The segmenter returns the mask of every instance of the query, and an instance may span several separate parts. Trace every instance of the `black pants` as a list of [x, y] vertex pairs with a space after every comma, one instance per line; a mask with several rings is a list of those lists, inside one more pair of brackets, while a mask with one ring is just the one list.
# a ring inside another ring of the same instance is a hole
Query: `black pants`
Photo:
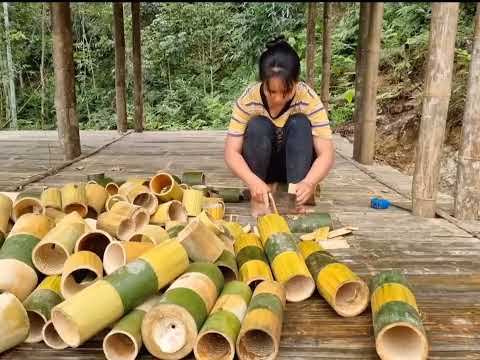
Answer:
[[254, 116], [248, 123], [245, 134], [242, 152], [244, 158], [251, 170], [260, 178], [267, 183], [277, 182], [284, 183], [297, 183], [304, 179], [310, 169], [315, 158], [315, 154], [310, 122], [304, 114], [298, 113], [290, 116], [283, 128], [278, 128], [267, 118], [263, 116]]

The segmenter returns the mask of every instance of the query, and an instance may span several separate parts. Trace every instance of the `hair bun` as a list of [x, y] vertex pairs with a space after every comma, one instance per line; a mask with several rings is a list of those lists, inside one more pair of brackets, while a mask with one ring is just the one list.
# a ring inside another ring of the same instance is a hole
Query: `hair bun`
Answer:
[[272, 48], [281, 43], [287, 42], [285, 40], [285, 36], [283, 35], [279, 35], [274, 39], [267, 42], [266, 45], [267, 49], [268, 49]]

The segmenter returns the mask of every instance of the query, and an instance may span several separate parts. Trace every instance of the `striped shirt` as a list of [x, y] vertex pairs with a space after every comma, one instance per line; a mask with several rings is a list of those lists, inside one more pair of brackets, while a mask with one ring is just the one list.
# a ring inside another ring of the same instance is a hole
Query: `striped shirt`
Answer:
[[254, 116], [264, 116], [271, 120], [276, 127], [283, 127], [291, 114], [302, 113], [308, 117], [312, 127], [312, 135], [324, 139], [332, 139], [332, 132], [330, 128], [327, 113], [320, 99], [313, 89], [303, 82], [298, 82], [296, 86], [295, 94], [287, 110], [275, 119], [271, 117], [264, 105], [260, 91], [261, 83], [257, 83], [249, 86], [235, 103], [233, 107], [233, 111], [228, 130], [228, 135], [238, 137], [243, 136], [249, 120]]

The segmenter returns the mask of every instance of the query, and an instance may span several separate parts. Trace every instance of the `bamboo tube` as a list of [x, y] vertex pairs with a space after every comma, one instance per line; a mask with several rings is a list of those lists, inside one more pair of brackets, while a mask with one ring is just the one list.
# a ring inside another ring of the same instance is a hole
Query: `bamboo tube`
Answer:
[[129, 203], [128, 202], [128, 200], [126, 196], [118, 194], [114, 194], [116, 195], [109, 195], [109, 196], [106, 201], [105, 205], [105, 209], [108, 211], [110, 211], [114, 204], [121, 201]]
[[3, 334], [0, 338], [0, 354], [7, 350], [16, 346], [24, 342], [29, 333], [29, 320], [25, 309], [21, 302], [17, 297], [10, 293], [6, 292], [4, 293], [0, 293], [0, 334]]
[[0, 194], [0, 248], [3, 243], [4, 240], [7, 236], [9, 226], [9, 222], [12, 212], [13, 205], [13, 201], [7, 196], [6, 195]]
[[61, 338], [58, 334], [55, 328], [54, 328], [52, 320], [48, 320], [45, 324], [42, 329], [42, 338], [44, 342], [48, 347], [59, 350], [67, 348], [68, 346]]
[[60, 290], [60, 276], [47, 276], [40, 284], [26, 299], [23, 304], [28, 315], [30, 327], [28, 336], [25, 342], [30, 343], [36, 343], [42, 341], [42, 330], [46, 322], [50, 320], [51, 310], [54, 306], [60, 303], [63, 299]]
[[213, 192], [218, 196], [222, 198], [225, 203], [238, 203], [243, 201], [244, 199], [244, 195], [242, 190], [241, 189], [231, 188], [216, 188], [218, 189], [213, 189]]
[[117, 238], [120, 240], [126, 240], [133, 235], [135, 229], [135, 225], [134, 221], [124, 216], [109, 211], [104, 213], [100, 214], [97, 221], [97, 229], [102, 230], [106, 232], [112, 236]]
[[151, 216], [150, 221], [151, 224], [161, 225], [165, 225], [167, 223], [171, 221], [176, 221], [182, 223], [187, 223], [187, 215], [186, 210], [181, 202], [176, 200], [171, 201], [167, 202], [160, 205], [155, 213]]
[[30, 213], [39, 214], [44, 214], [45, 209], [40, 199], [40, 193], [30, 192], [23, 192], [18, 195], [13, 203], [12, 214], [12, 218], [15, 223], [22, 215]]
[[182, 183], [184, 183], [190, 186], [199, 185], [204, 185], [206, 180], [205, 177], [204, 173], [200, 171], [191, 171], [187, 172], [182, 173]]
[[190, 258], [194, 261], [202, 261], [215, 262], [221, 255], [225, 247], [223, 241], [218, 237], [204, 224], [199, 219], [195, 219], [188, 224], [185, 228], [178, 233], [177, 238], [185, 248]]
[[293, 302], [303, 301], [311, 296], [315, 289], [315, 283], [309, 271], [294, 239], [284, 218], [277, 214], [269, 214], [258, 218], [258, 228], [264, 249], [272, 269], [275, 279], [285, 286], [286, 297], [288, 301]]
[[205, 185], [194, 185], [190, 187], [192, 188], [190, 189], [198, 190], [196, 191], [201, 191], [203, 196], [208, 196], [209, 192], [208, 187]]
[[66, 300], [83, 289], [89, 286], [103, 277], [103, 265], [101, 260], [95, 253], [88, 251], [79, 251], [70, 256], [65, 263], [64, 270], [61, 277], [61, 291], [62, 295]]
[[85, 190], [86, 188], [87, 207], [88, 205], [89, 212], [93, 213], [96, 217], [104, 211], [106, 201], [108, 197], [108, 194], [104, 187], [97, 184], [87, 184]]
[[152, 244], [157, 245], [166, 240], [170, 238], [168, 232], [160, 226], [156, 225], [146, 225], [138, 231], [137, 230], [133, 236], [127, 241], [136, 242], [143, 242]]
[[105, 189], [110, 196], [114, 196], [114, 195], [118, 194], [119, 186], [117, 183], [113, 182], [110, 182], [105, 185]]
[[235, 353], [235, 346], [238, 334], [240, 330], [241, 324], [245, 316], [252, 294], [248, 285], [238, 281], [227, 282], [224, 288], [209, 316], [202, 327], [195, 341], [194, 350], [195, 358], [199, 360], [213, 360], [217, 359], [226, 360], [233, 360]]
[[221, 220], [224, 218], [225, 212], [225, 205], [223, 201], [219, 202], [218, 202], [211, 204], [207, 204], [207, 206], [204, 202], [203, 209], [215, 220]]
[[[181, 178], [178, 176], [174, 174], [170, 174], [171, 176], [177, 184], [181, 184], [182, 182]], [[162, 171], [158, 171], [157, 174], [161, 172], [164, 172]]]
[[263, 281], [256, 287], [249, 305], [238, 335], [236, 345], [236, 351], [237, 355], [240, 360], [258, 359], [267, 360], [272, 360], [277, 358], [278, 353], [283, 320], [283, 313], [285, 309], [285, 294], [283, 286], [279, 283], [274, 281]]
[[180, 185], [179, 183], [179, 187], [184, 190], [192, 189], [186, 184], [181, 183]]
[[202, 211], [198, 216], [198, 219], [205, 225], [213, 232], [217, 235], [223, 234], [225, 231], [223, 230], [223, 226], [220, 225], [215, 223], [215, 221], [206, 211]]
[[63, 186], [61, 190], [63, 211], [68, 214], [74, 211], [78, 212], [82, 217], [86, 217], [88, 212], [87, 199], [85, 184], [81, 183], [77, 184], [71, 183]]
[[312, 214], [304, 215], [288, 217], [286, 219], [291, 232], [296, 233], [309, 233], [314, 231], [321, 227], [330, 227], [332, 230], [332, 219], [328, 213], [314, 213]]
[[184, 191], [178, 184], [170, 174], [164, 172], [160, 172], [153, 176], [150, 182], [150, 190], [163, 202], [174, 200], [182, 201]]
[[106, 247], [111, 243], [115, 241], [112, 236], [104, 231], [100, 230], [95, 230], [90, 232], [84, 233], [78, 240], [75, 245], [74, 252], [85, 251], [90, 251], [94, 253], [101, 259], [103, 258], [105, 251]]
[[103, 329], [109, 326], [175, 279], [188, 268], [188, 255], [177, 240], [168, 240], [145, 253], [138, 259], [124, 266], [108, 276], [98, 281], [56, 306], [52, 311], [52, 318], [53, 324], [59, 335], [66, 344], [72, 347], [78, 347]]
[[49, 232], [53, 225], [52, 221], [45, 215], [29, 213], [24, 215], [16, 221], [9, 233], [6, 240], [7, 241], [16, 235], [30, 235], [38, 239], [38, 241], [41, 239]]
[[369, 290], [367, 284], [345, 265], [339, 262], [329, 253], [314, 241], [300, 241], [299, 246], [300, 250], [309, 270], [316, 282], [318, 291], [339, 315], [346, 317], [352, 317], [360, 314], [367, 308], [369, 301]]
[[230, 233], [234, 238], [236, 240], [238, 240], [244, 233], [242, 226], [237, 222], [233, 222], [221, 221], [220, 223], [226, 228], [227, 228]]
[[158, 200], [156, 196], [151, 192], [147, 186], [145, 186], [129, 182], [125, 182], [125, 183], [121, 185], [118, 191], [119, 195], [124, 195], [128, 198], [129, 202], [135, 205], [143, 207], [147, 211], [149, 215], [153, 215], [156, 211], [158, 207]]
[[154, 247], [154, 244], [146, 242], [111, 242], [107, 247], [104, 253], [103, 260], [103, 265], [105, 272], [109, 275], [126, 264], [131, 262], [136, 259], [144, 253], [148, 251]]
[[161, 297], [159, 303], [155, 306], [145, 315], [142, 325], [142, 337], [146, 347], [151, 354], [162, 359], [181, 359], [192, 351], [197, 334], [214, 305], [217, 298], [223, 287], [224, 279], [218, 267], [210, 263], [192, 263], [184, 274], [172, 283], [165, 293]]
[[41, 194], [41, 201], [45, 209], [50, 208], [52, 208], [58, 210], [62, 210], [62, 203], [61, 192], [59, 188], [53, 187], [52, 187], [45, 189]]
[[238, 269], [236, 259], [234, 254], [228, 250], [224, 250], [219, 258], [215, 263], [219, 268], [224, 276], [225, 282], [229, 282], [238, 279]]
[[63, 211], [57, 210], [53, 208], [49, 207], [45, 209], [45, 215], [49, 217], [55, 224], [59, 223], [66, 215]]
[[265, 255], [261, 241], [255, 234], [251, 233], [247, 234], [242, 234], [234, 244], [235, 253], [239, 271], [239, 279], [254, 289], [257, 284], [265, 280], [273, 280], [273, 276], [267, 259]]
[[146, 210], [143, 207], [126, 202], [121, 201], [114, 204], [109, 212], [120, 215], [127, 218], [131, 218], [135, 225], [135, 230], [139, 229], [149, 223], [150, 216]]
[[194, 189], [184, 190], [182, 203], [186, 210], [188, 216], [197, 216], [201, 213], [202, 209], [203, 201], [203, 196], [202, 192]]
[[[166, 225], [166, 229], [168, 234], [170, 238], [176, 238], [181, 231], [185, 228], [185, 225], [183, 224], [177, 224], [167, 223]], [[170, 225], [172, 226], [167, 226]]]

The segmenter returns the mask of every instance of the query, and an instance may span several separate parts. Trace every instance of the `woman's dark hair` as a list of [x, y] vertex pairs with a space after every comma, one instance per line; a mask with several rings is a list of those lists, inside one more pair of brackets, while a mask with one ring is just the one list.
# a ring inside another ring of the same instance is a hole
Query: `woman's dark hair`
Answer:
[[300, 72], [300, 60], [298, 55], [294, 49], [285, 41], [285, 37], [282, 35], [266, 43], [267, 49], [261, 54], [259, 62], [259, 75], [261, 81], [264, 82], [276, 76], [280, 77], [285, 83], [287, 92], [291, 90], [294, 85], [294, 83], [298, 81]]

